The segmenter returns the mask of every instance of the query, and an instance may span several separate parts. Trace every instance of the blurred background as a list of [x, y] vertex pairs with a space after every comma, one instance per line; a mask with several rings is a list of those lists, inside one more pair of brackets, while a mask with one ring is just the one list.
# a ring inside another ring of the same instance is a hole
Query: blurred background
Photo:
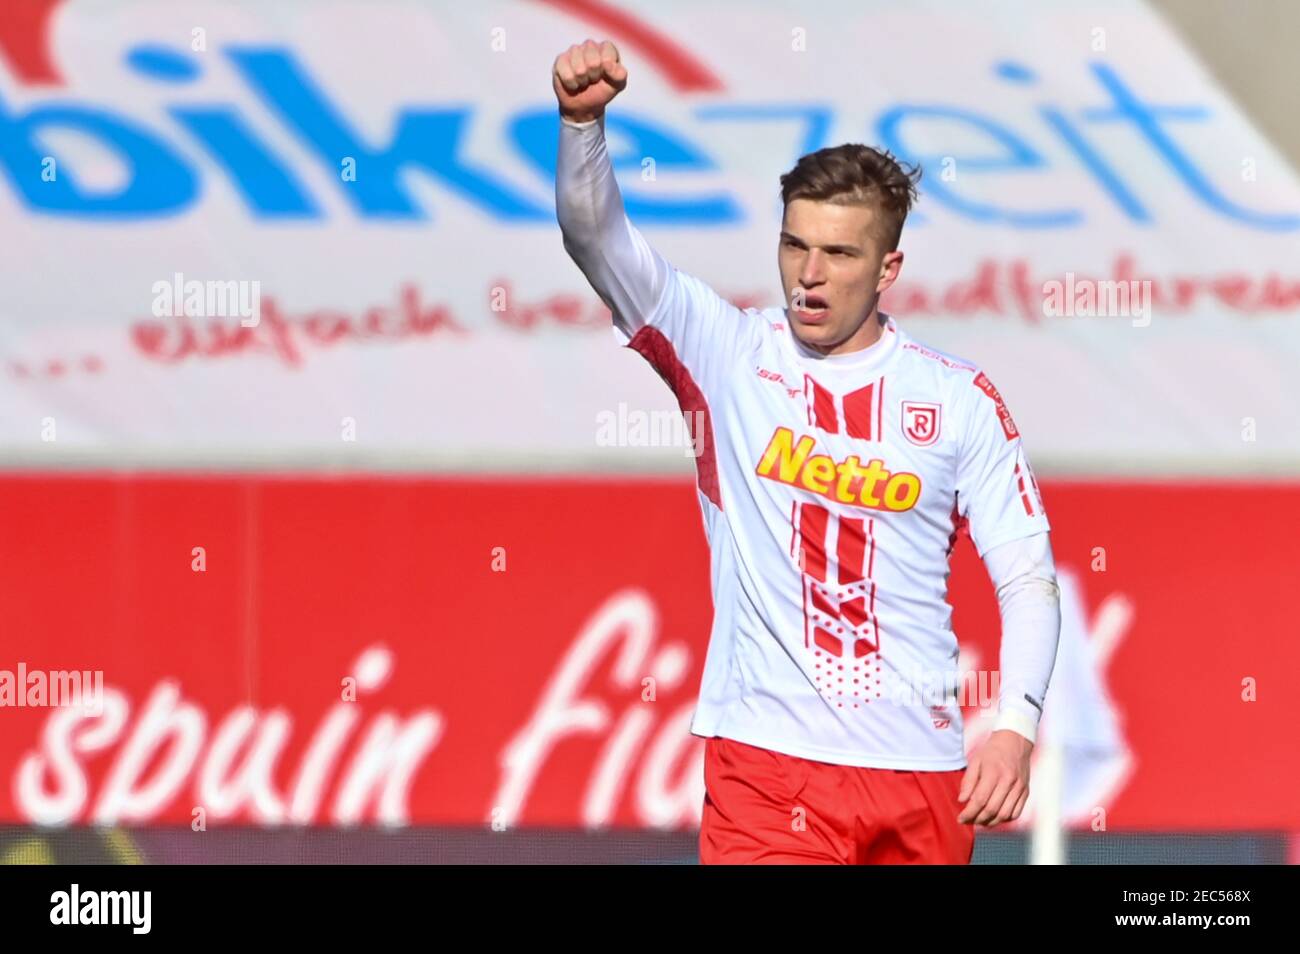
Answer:
[[[629, 216], [669, 259], [743, 307], [778, 306], [779, 178], [803, 153], [849, 140], [878, 144], [923, 167], [922, 198], [902, 237], [907, 266], [884, 306], [914, 338], [981, 364], [1011, 407], [1040, 481], [1062, 585], [1063, 633], [1025, 814], [1013, 828], [977, 835], [976, 863], [1300, 863], [1300, 762], [1285, 703], [1300, 665], [1293, 597], [1300, 501], [1300, 122], [1294, 109], [1300, 8], [1286, 0], [995, 2], [504, 0], [478, 3], [336, 0], [10, 0], [0, 14], [0, 483], [0, 862], [693, 862], [702, 795], [702, 742], [687, 733], [711, 624], [708, 565], [688, 440], [671, 394], [641, 357], [614, 344], [608, 313], [562, 249], [553, 203], [558, 119], [548, 76], [556, 54], [587, 37], [614, 40], [631, 74], [605, 125]], [[969, 540], [955, 550], [950, 590], [965, 671], [997, 669], [998, 617], [991, 586]], [[967, 749], [988, 733], [992, 711], [965, 710]], [[94, 704], [66, 705], [73, 686]]]

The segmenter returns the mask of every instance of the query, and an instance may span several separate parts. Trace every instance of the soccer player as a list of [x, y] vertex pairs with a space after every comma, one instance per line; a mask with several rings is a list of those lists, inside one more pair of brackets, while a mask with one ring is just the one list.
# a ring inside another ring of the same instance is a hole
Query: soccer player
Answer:
[[[616, 337], [649, 360], [696, 423], [698, 492], [711, 551], [714, 618], [692, 733], [705, 738], [705, 787], [699, 855], [703, 863], [969, 863], [977, 824], [989, 827], [1018, 818], [1027, 799], [1030, 757], [1055, 656], [1060, 623], [1059, 596], [1043, 504], [1016, 426], [996, 388], [975, 364], [920, 344], [877, 306], [904, 262], [898, 243], [919, 171], [906, 172], [887, 154], [851, 143], [806, 154], [781, 180], [784, 211], [777, 258], [787, 307], [740, 310], [656, 253], [626, 216], [607, 151], [603, 115], [629, 75], [613, 43], [586, 40], [555, 58], [552, 78], [561, 116], [556, 195], [563, 245], [612, 312]], [[1002, 622], [998, 712], [992, 733], [966, 762], [948, 584], [950, 552], [965, 527], [996, 586]]]

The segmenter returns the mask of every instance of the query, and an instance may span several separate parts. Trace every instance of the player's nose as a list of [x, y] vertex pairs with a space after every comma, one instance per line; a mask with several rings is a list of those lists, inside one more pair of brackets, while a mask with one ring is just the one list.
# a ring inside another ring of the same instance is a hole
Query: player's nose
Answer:
[[824, 268], [825, 264], [823, 253], [818, 249], [814, 249], [809, 252], [804, 261], [800, 274], [800, 282], [806, 289], [824, 281]]

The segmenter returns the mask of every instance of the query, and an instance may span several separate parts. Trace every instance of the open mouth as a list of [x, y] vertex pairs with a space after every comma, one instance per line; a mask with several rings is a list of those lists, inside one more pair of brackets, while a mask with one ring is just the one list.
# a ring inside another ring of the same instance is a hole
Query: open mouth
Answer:
[[803, 305], [792, 307], [796, 314], [804, 321], [816, 321], [825, 316], [828, 311], [829, 306], [825, 299], [817, 295], [804, 295]]

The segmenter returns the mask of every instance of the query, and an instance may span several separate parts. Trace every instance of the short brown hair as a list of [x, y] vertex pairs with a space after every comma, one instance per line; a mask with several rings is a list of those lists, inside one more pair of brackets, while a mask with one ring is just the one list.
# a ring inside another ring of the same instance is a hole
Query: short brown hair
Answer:
[[903, 166], [891, 153], [860, 144], [849, 143], [821, 149], [801, 157], [792, 170], [780, 177], [784, 207], [797, 198], [844, 204], [861, 204], [875, 206], [882, 211], [880, 235], [890, 252], [897, 248], [905, 219], [917, 197], [916, 185], [921, 176], [920, 166]]

